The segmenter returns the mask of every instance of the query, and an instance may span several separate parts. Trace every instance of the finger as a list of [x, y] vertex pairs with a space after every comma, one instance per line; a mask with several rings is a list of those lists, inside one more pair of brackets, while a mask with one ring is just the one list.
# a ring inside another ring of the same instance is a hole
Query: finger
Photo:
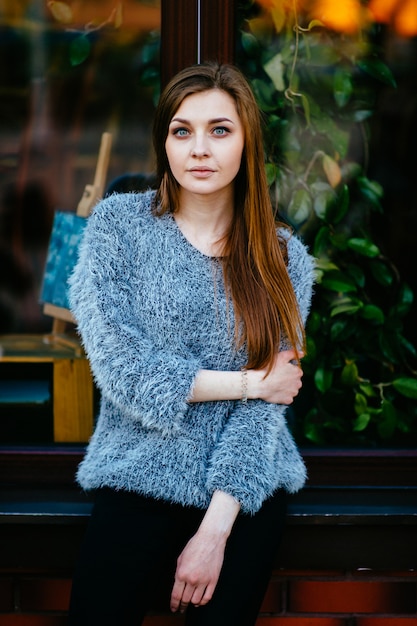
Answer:
[[178, 581], [175, 581], [171, 595], [170, 604], [170, 608], [172, 612], [176, 612], [179, 609], [183, 595], [185, 587], [185, 583], [182, 583]]
[[295, 360], [297, 356], [295, 351], [292, 349], [288, 349], [290, 350], [283, 350], [278, 352], [276, 357], [278, 360], [285, 361], [290, 361]]
[[212, 599], [216, 584], [209, 584], [205, 589], [203, 596], [200, 601], [199, 606], [203, 606], [205, 605]]
[[206, 589], [205, 585], [202, 585], [202, 586], [195, 588], [194, 592], [190, 600], [191, 604], [195, 606], [199, 606], [202, 604], [202, 600], [204, 596]]
[[184, 589], [181, 600], [181, 605], [185, 606], [186, 607], [192, 600], [192, 598], [197, 588], [194, 585], [186, 584], [184, 588]]
[[304, 352], [300, 351], [296, 352], [296, 351], [292, 349], [290, 350], [284, 350], [277, 353], [275, 360], [275, 364], [278, 366], [282, 365], [286, 363], [290, 363], [295, 365], [299, 365], [300, 361], [304, 356]]
[[188, 606], [192, 600], [194, 593], [196, 593], [196, 597], [199, 601], [204, 592], [204, 586], [202, 586], [200, 591], [198, 594], [198, 589], [192, 585], [186, 583], [182, 583], [182, 594], [179, 600], [178, 606], [176, 610], [179, 610], [180, 613], [184, 613]]

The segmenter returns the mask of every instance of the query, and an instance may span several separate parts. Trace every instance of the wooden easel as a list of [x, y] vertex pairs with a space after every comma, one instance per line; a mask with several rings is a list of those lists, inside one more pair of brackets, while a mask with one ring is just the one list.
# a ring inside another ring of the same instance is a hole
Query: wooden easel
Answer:
[[[112, 138], [110, 133], [106, 132], [102, 135], [95, 175], [93, 184], [87, 184], [76, 211], [76, 215], [87, 218], [95, 205], [103, 196], [110, 157]], [[65, 308], [56, 306], [46, 302], [43, 307], [44, 314], [53, 318], [52, 331], [52, 336], [61, 341], [66, 341], [64, 335], [68, 323], [74, 323], [75, 321], [70, 311]]]

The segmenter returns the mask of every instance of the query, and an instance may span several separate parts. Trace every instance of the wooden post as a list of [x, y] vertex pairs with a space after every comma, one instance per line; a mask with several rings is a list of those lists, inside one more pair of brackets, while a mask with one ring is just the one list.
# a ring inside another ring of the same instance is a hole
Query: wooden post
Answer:
[[90, 436], [93, 428], [93, 387], [91, 374], [88, 361], [84, 359], [60, 359], [53, 362], [53, 403], [54, 425], [54, 442], [87, 442]]

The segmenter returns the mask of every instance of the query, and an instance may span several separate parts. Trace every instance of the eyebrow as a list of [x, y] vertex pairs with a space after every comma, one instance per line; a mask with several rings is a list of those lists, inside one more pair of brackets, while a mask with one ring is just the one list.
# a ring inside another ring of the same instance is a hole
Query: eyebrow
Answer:
[[[226, 117], [218, 117], [220, 118], [216, 118], [209, 120], [208, 119], [208, 124], [213, 124], [225, 122], [230, 122], [228, 123], [234, 124], [234, 122], [230, 119]], [[182, 118], [181, 118], [176, 117], [171, 120], [171, 123], [177, 122], [179, 123], [186, 124], [190, 125], [190, 121]]]

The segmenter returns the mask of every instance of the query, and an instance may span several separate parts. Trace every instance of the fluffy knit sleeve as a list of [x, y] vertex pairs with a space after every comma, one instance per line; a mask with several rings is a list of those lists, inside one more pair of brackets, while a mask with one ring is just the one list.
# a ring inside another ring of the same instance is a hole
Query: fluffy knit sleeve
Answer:
[[[207, 475], [207, 486], [209, 491], [222, 490], [231, 495], [241, 503], [242, 511], [252, 514], [259, 510], [262, 504], [279, 486], [291, 493], [301, 489], [306, 479], [306, 469], [286, 424], [285, 415], [288, 406], [270, 404], [260, 400], [253, 400], [246, 403], [236, 402], [223, 432], [211, 457]], [[303, 322], [307, 319], [312, 297], [314, 263], [303, 244], [293, 236], [289, 241], [289, 262], [288, 269], [294, 288]]]
[[127, 234], [131, 225], [119, 215], [125, 208], [118, 203], [128, 202], [125, 196], [112, 196], [99, 204], [88, 221], [80, 248], [78, 262], [69, 282], [69, 299], [95, 380], [103, 396], [121, 409], [121, 413], [131, 419], [140, 420], [144, 427], [158, 430], [167, 435], [177, 431], [188, 407], [187, 400], [200, 364], [193, 358], [185, 358], [171, 351], [168, 345], [165, 350], [156, 349], [142, 329], [140, 317], [132, 304], [135, 300], [131, 280], [135, 251], [129, 248], [129, 238]]

